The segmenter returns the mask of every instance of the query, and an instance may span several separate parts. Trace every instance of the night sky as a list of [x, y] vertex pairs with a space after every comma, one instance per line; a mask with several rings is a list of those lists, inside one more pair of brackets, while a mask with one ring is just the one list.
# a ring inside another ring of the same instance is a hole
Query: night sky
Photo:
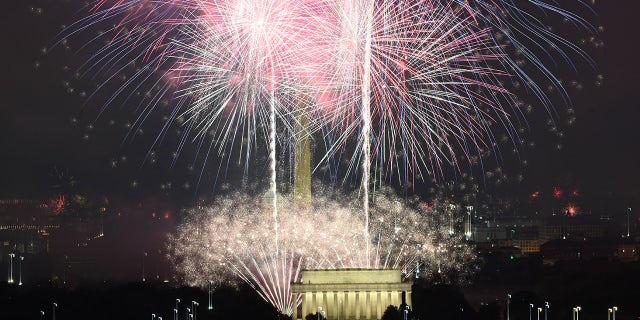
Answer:
[[[4, 49], [0, 53], [3, 62], [2, 93], [0, 112], [0, 137], [1, 163], [0, 197], [42, 198], [49, 196], [56, 181], [52, 174], [57, 170], [76, 179], [81, 187], [89, 192], [108, 194], [113, 197], [134, 197], [141, 194], [163, 193], [170, 182], [172, 189], [171, 197], [178, 199], [193, 199], [198, 173], [189, 169], [189, 156], [171, 169], [167, 154], [171, 153], [170, 147], [160, 150], [155, 165], [144, 160], [150, 139], [155, 136], [154, 118], [150, 120], [143, 135], [133, 141], [125, 141], [127, 130], [123, 127], [136, 116], [133, 110], [114, 108], [96, 120], [98, 106], [85, 104], [80, 92], [90, 94], [96, 85], [89, 80], [75, 80], [73, 72], [81, 63], [82, 57], [58, 48], [44, 55], [41, 48], [50, 47], [61, 25], [73, 21], [78, 15], [72, 1], [12, 1], [4, 5], [2, 24]], [[638, 140], [640, 136], [636, 123], [640, 115], [638, 107], [638, 88], [640, 73], [637, 14], [640, 10], [640, 2], [633, 0], [598, 1], [595, 6], [596, 15], [586, 17], [596, 26], [603, 26], [605, 30], [594, 36], [604, 41], [605, 47], [589, 51], [597, 65], [595, 71], [585, 63], [577, 63], [577, 72], [562, 69], [561, 79], [576, 79], [585, 84], [583, 90], [569, 90], [576, 118], [575, 124], [559, 123], [560, 129], [566, 134], [561, 142], [544, 132], [544, 126], [532, 122], [532, 128], [542, 128], [533, 132], [538, 148], [523, 155], [530, 162], [518, 191], [524, 195], [537, 190], [547, 191], [556, 186], [580, 190], [595, 203], [615, 202], [616, 206], [638, 206], [640, 198], [640, 180]], [[214, 177], [217, 163], [209, 163], [205, 175]], [[604, 75], [603, 87], [594, 86], [597, 74]], [[199, 191], [211, 193], [211, 177]], [[42, 8], [42, 12], [33, 12], [32, 7]], [[544, 121], [533, 116], [531, 122]], [[554, 147], [559, 143], [563, 144], [560, 151]]]

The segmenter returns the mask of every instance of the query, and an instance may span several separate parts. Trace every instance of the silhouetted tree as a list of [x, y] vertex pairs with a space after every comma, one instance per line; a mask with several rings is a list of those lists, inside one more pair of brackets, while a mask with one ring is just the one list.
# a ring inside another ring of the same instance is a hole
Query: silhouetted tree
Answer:
[[318, 314], [317, 311], [315, 314], [311, 313], [305, 316], [305, 320], [326, 320], [326, 319], [322, 314]]
[[393, 305], [389, 305], [384, 312], [382, 316], [381, 320], [402, 320], [402, 314], [399, 309], [395, 306]]
[[453, 286], [441, 284], [435, 285], [431, 285], [427, 283], [419, 282], [415, 282], [412, 291], [412, 316], [417, 319], [461, 320], [461, 309], [464, 309], [464, 319], [470, 319], [474, 317], [474, 311], [468, 303], [459, 288]]
[[495, 320], [502, 319], [500, 306], [495, 302], [491, 302], [491, 303], [482, 306], [478, 311], [476, 320]]

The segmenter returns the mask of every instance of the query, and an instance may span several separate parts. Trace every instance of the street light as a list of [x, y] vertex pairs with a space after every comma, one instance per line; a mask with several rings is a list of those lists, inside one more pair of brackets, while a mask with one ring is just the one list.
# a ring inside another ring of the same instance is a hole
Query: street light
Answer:
[[154, 320], [156, 319], [156, 314], [152, 313], [151, 315], [151, 319]]
[[19, 262], [19, 281], [18, 285], [21, 286], [22, 284], [22, 276], [21, 278], [22, 272], [21, 273], [22, 267], [22, 262], [24, 259], [23, 255], [18, 258], [20, 259]]
[[180, 299], [176, 299], [176, 302], [174, 312], [174, 320], [178, 320], [178, 309], [180, 301]]
[[529, 320], [532, 320], [532, 310], [534, 306], [533, 304], [529, 304]]
[[44, 320], [43, 319], [45, 312], [41, 310], [40, 311], [39, 315], [40, 313], [40, 320]]
[[510, 304], [511, 294], [507, 294], [507, 320], [510, 320]]
[[404, 320], [407, 320], [408, 319], [409, 307], [408, 305], [405, 305], [404, 314]]
[[614, 311], [610, 308], [608, 308], [607, 317], [608, 320], [611, 320], [611, 313]]
[[627, 214], [627, 238], [631, 237], [630, 236], [630, 219], [631, 207], [628, 207]]
[[142, 263], [142, 282], [144, 282], [146, 281], [145, 276], [145, 257], [147, 256], [147, 252], [143, 252]]
[[14, 253], [10, 253], [9, 255], [10, 259], [10, 266], [9, 270], [8, 283], [10, 283], [10, 284], [14, 282], [13, 279], [13, 268], [12, 270], [13, 264], [13, 257], [15, 257], [15, 255]]
[[321, 313], [323, 309], [322, 308], [321, 306], [318, 306], [317, 319], [318, 320], [320, 320]]
[[540, 307], [538, 307], [537, 310], [537, 320], [540, 320], [540, 313], [542, 312], [542, 308]]
[[199, 303], [195, 301], [192, 301], [192, 305], [193, 315], [194, 320], [197, 320], [197, 311], [196, 309], [199, 305]]
[[572, 315], [574, 320], [579, 320], [579, 312], [581, 311], [581, 307], [579, 306], [577, 306], [573, 308], [573, 311]]
[[58, 306], [56, 302], [55, 301], [52, 305], [52, 320], [55, 320], [55, 314], [57, 313], [55, 313], [57, 306]]
[[66, 284], [67, 282], [68, 270], [70, 269], [69, 256], [65, 254], [64, 257], [65, 261], [63, 267], [63, 284]]
[[544, 320], [548, 320], [548, 309], [550, 308], [549, 303], [550, 302], [545, 302], [545, 316]]
[[212, 302], [213, 282], [212, 280], [208, 280], [208, 310], [212, 310], [213, 308]]
[[612, 320], [615, 320], [616, 311], [618, 311], [618, 307], [617, 306], [613, 306], [612, 309]]

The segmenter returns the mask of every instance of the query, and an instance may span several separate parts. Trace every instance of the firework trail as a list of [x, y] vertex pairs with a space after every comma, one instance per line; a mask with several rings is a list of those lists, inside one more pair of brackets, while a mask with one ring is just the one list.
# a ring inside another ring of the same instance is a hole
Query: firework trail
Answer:
[[[311, 115], [308, 133], [323, 130], [328, 150], [319, 165], [338, 153], [356, 138], [357, 146], [347, 173], [361, 166], [363, 193], [368, 193], [370, 166], [374, 168], [380, 182], [386, 177], [396, 176], [408, 185], [417, 177], [442, 175], [447, 165], [462, 170], [461, 161], [492, 147], [494, 124], [503, 127], [514, 144], [520, 140], [512, 122], [523, 117], [515, 107], [514, 96], [501, 84], [517, 77], [552, 111], [549, 99], [534, 80], [536, 71], [560, 86], [559, 81], [545, 64], [545, 57], [558, 56], [570, 62], [571, 52], [584, 55], [578, 48], [547, 29], [542, 20], [528, 12], [536, 10], [566, 18], [580, 27], [590, 28], [585, 20], [566, 10], [539, 0], [519, 3], [509, 0], [366, 1], [362, 0], [318, 1], [266, 0], [101, 0], [89, 5], [91, 14], [68, 28], [63, 39], [106, 25], [112, 25], [80, 49], [93, 54], [80, 69], [80, 75], [99, 74], [107, 77], [97, 91], [105, 91], [121, 72], [136, 63], [135, 71], [106, 102], [101, 111], [115, 104], [133, 103], [133, 93], [146, 86], [152, 87], [138, 105], [140, 115], [132, 127], [132, 132], [162, 104], [172, 104], [170, 116], [154, 144], [160, 144], [170, 126], [175, 123], [184, 127], [178, 147], [179, 152], [192, 136], [207, 162], [213, 150], [230, 158], [232, 148], [237, 145], [244, 156], [245, 175], [256, 141], [268, 141], [272, 164], [274, 159], [273, 115], [285, 131], [291, 131], [299, 114]], [[513, 46], [534, 67], [525, 69], [509, 53]], [[90, 52], [99, 43], [101, 49]]]
[[322, 94], [324, 98], [319, 107], [321, 114], [320, 123], [326, 124], [329, 135], [336, 134], [326, 156], [330, 157], [359, 131], [358, 145], [353, 155], [349, 171], [357, 166], [356, 158], [361, 160], [365, 236], [369, 234], [369, 199], [371, 156], [376, 156], [384, 162], [389, 159], [385, 169], [398, 168], [394, 154], [399, 151], [417, 168], [430, 167], [432, 172], [444, 162], [455, 163], [457, 158], [453, 145], [485, 147], [483, 143], [491, 133], [485, 123], [493, 122], [492, 117], [504, 118], [506, 113], [498, 103], [492, 103], [492, 112], [483, 111], [479, 104], [492, 102], [474, 92], [482, 88], [495, 93], [506, 94], [506, 90], [494, 85], [489, 79], [507, 74], [488, 65], [499, 56], [494, 54], [487, 30], [478, 29], [464, 10], [432, 1], [364, 1], [344, 0], [327, 9], [326, 19], [331, 22], [322, 34], [329, 58], [323, 68], [327, 81]]
[[288, 232], [280, 234], [279, 249], [275, 249], [271, 244], [273, 240], [270, 204], [263, 199], [236, 192], [228, 197], [223, 197], [210, 207], [191, 210], [187, 219], [169, 239], [169, 254], [182, 281], [190, 285], [198, 286], [211, 279], [226, 282], [244, 281], [257, 290], [261, 297], [285, 314], [290, 314], [293, 300], [289, 284], [298, 281], [302, 269], [376, 268], [381, 269], [402, 269], [405, 278], [416, 276], [429, 279], [447, 274], [455, 276], [454, 281], [464, 281], [465, 277], [475, 271], [477, 259], [472, 247], [465, 243], [463, 234], [449, 234], [449, 223], [442, 212], [446, 204], [437, 202], [428, 207], [416, 200], [408, 200], [389, 195], [377, 197], [371, 208], [371, 236], [369, 244], [360, 230], [361, 205], [356, 197], [314, 197], [313, 208], [297, 205], [291, 196], [279, 196], [280, 226]]
[[[514, 95], [505, 88], [503, 83], [519, 80], [528, 87], [550, 108], [550, 100], [533, 80], [533, 76], [512, 58], [511, 49], [520, 52], [533, 66], [531, 72], [539, 72], [559, 86], [559, 81], [545, 65], [543, 58], [556, 56], [569, 60], [571, 51], [586, 58], [580, 49], [553, 33], [527, 10], [540, 9], [554, 13], [588, 29], [586, 21], [567, 11], [540, 1], [517, 4], [511, 1], [370, 1], [344, 0], [327, 9], [327, 19], [333, 21], [324, 34], [329, 60], [324, 68], [328, 90], [321, 93], [318, 110], [327, 117], [319, 121], [328, 126], [329, 135], [335, 135], [328, 147], [327, 157], [339, 151], [353, 136], [360, 136], [348, 171], [354, 168], [369, 146], [363, 142], [369, 128], [373, 146], [372, 156], [376, 157], [386, 177], [394, 171], [408, 183], [416, 176], [442, 175], [445, 166], [451, 165], [461, 170], [460, 161], [491, 147], [491, 142], [495, 140], [492, 125], [497, 124], [504, 128], [514, 143], [520, 140], [512, 122], [523, 118], [515, 106]], [[530, 47], [552, 47], [555, 53]], [[498, 41], [506, 36], [508, 41]]]
[[458, 5], [464, 8], [479, 24], [492, 29], [493, 39], [497, 43], [503, 38], [502, 42], [513, 48], [531, 67], [526, 68], [510, 55], [505, 55], [501, 62], [515, 76], [525, 82], [527, 86], [544, 106], [550, 114], [555, 115], [555, 109], [549, 97], [541, 87], [540, 81], [535, 81], [536, 78], [546, 79], [561, 93], [561, 97], [565, 99], [565, 103], [569, 101], [569, 96], [561, 81], [550, 67], [562, 63], [570, 66], [575, 70], [573, 58], [578, 57], [593, 66], [594, 62], [586, 53], [575, 44], [555, 33], [550, 26], [545, 23], [544, 17], [554, 16], [558, 21], [562, 20], [575, 26], [577, 29], [595, 33], [595, 29], [587, 19], [564, 8], [564, 6], [584, 7], [591, 11], [590, 5], [582, 1], [575, 1], [561, 6], [558, 2], [538, 0], [523, 2], [519, 2], [511, 0], [476, 0], [472, 1], [454, 0]]

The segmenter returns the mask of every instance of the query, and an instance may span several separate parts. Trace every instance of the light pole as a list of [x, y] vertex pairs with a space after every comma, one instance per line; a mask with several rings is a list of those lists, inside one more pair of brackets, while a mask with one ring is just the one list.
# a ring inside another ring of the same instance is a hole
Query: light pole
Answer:
[[193, 315], [194, 320], [197, 320], [197, 309], [196, 309], [199, 305], [199, 303], [195, 301], [192, 301], [192, 305]]
[[44, 320], [43, 319], [45, 312], [41, 310], [40, 311], [39, 315], [40, 313], [40, 320]]
[[631, 237], [630, 236], [630, 219], [631, 207], [628, 207], [627, 210], [627, 238]]
[[581, 311], [581, 307], [579, 306], [577, 306], [573, 308], [573, 314], [572, 312], [573, 318], [575, 320], [579, 320], [579, 312]]
[[191, 309], [187, 307], [185, 308], [186, 312], [185, 320], [189, 320], [191, 313]]
[[510, 306], [511, 294], [507, 294], [507, 320], [510, 320]]
[[465, 224], [465, 234], [466, 240], [470, 240], [472, 235], [471, 229], [472, 227], [471, 214], [473, 210], [473, 206], [468, 206], [466, 207], [467, 211], [467, 221]]
[[52, 305], [52, 320], [55, 320], [55, 314], [57, 306], [58, 306], [56, 302], [55, 301]]
[[142, 282], [144, 282], [146, 281], [145, 276], [145, 257], [147, 256], [147, 252], [143, 252], [142, 263]]
[[208, 280], [208, 310], [212, 310], [213, 308], [212, 302], [213, 282], [212, 280]]
[[10, 283], [10, 284], [14, 282], [13, 279], [13, 268], [12, 270], [13, 264], [13, 259], [15, 256], [14, 252], [9, 254], [10, 259], [9, 262], [10, 266], [9, 270], [8, 283]]
[[174, 320], [178, 320], [178, 309], [180, 301], [180, 299], [176, 299], [176, 302], [174, 312]]
[[404, 320], [407, 320], [408, 319], [409, 307], [408, 305], [405, 305], [404, 312]]
[[321, 306], [318, 306], [317, 319], [318, 320], [320, 320], [322, 310], [323, 310]]
[[610, 308], [608, 308], [607, 316], [607, 320], [611, 320], [611, 313], [614, 311]]
[[616, 318], [616, 311], [618, 311], [618, 307], [617, 306], [613, 306], [612, 309], [612, 320], [615, 320]]
[[537, 310], [537, 320], [540, 320], [540, 313], [542, 312], [542, 308], [540, 307], [538, 307]]
[[65, 260], [65, 262], [63, 266], [63, 284], [66, 284], [67, 276], [67, 272], [69, 268], [70, 264], [69, 263], [69, 256], [65, 254], [64, 256]]
[[532, 320], [532, 310], [534, 306], [533, 304], [529, 304], [529, 320]]
[[22, 257], [21, 255], [19, 258], [19, 281], [18, 285], [21, 286], [22, 284], [22, 276], [21, 276], [22, 274], [21, 269], [22, 271], [21, 265], [22, 267], [22, 262], [24, 259], [23, 255]]
[[154, 320], [156, 319], [156, 314], [152, 313], [151, 315], [151, 319]]
[[548, 320], [548, 309], [550, 308], [549, 303], [550, 302], [545, 302], [545, 316], [544, 320]]

